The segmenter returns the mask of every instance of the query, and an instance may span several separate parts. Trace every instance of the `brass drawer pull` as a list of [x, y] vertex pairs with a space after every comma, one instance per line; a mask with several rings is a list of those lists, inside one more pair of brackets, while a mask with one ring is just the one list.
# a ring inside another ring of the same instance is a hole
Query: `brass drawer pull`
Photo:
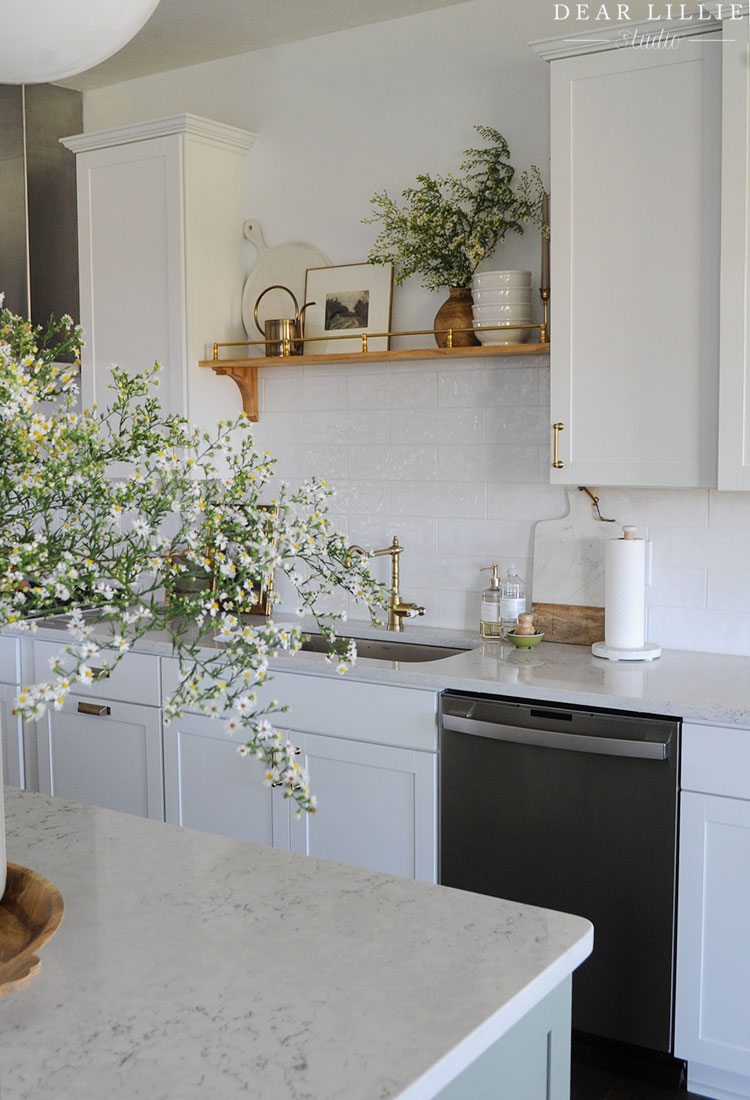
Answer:
[[92, 676], [94, 680], [100, 680], [104, 679], [109, 678], [110, 674], [110, 670], [108, 668], [98, 667], [93, 667], [92, 665], [91, 670]]
[[111, 709], [108, 705], [82, 702], [79, 702], [77, 708], [79, 713], [87, 714], [97, 716], [107, 716], [111, 714]]
[[559, 459], [559, 432], [565, 429], [564, 423], [558, 422], [553, 425], [554, 440], [553, 459], [552, 467], [556, 469], [561, 469], [564, 465], [563, 461]]

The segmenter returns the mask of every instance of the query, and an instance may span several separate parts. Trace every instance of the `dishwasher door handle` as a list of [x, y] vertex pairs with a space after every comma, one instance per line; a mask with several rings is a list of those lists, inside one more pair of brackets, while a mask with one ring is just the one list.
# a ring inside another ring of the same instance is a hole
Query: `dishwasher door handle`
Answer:
[[644, 741], [592, 736], [534, 728], [524, 728], [446, 714], [442, 714], [442, 727], [447, 730], [496, 740], [576, 752], [657, 760], [667, 760], [669, 753], [669, 740], [665, 742]]

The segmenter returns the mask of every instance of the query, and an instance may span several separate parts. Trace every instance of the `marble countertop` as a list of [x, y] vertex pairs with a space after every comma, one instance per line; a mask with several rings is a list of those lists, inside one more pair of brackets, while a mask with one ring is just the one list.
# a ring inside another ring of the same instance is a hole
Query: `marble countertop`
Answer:
[[[655, 661], [613, 661], [593, 656], [590, 647], [543, 642], [529, 650], [519, 650], [504, 642], [482, 642], [477, 633], [428, 627], [409, 621], [401, 635], [373, 628], [368, 624], [351, 622], [341, 625], [341, 632], [363, 638], [389, 638], [398, 642], [418, 642], [463, 648], [462, 653], [436, 661], [415, 663], [359, 658], [355, 667], [346, 674], [348, 678], [440, 690], [447, 688], [543, 701], [637, 711], [642, 713], [680, 717], [693, 722], [750, 728], [750, 657], [665, 649]], [[278, 654], [270, 668], [320, 675], [338, 676], [319, 653]], [[172, 652], [167, 636], [155, 634], [139, 642], [136, 649], [164, 656]], [[60, 640], [60, 629], [39, 628], [37, 637]], [[277, 615], [275, 620], [301, 623], [297, 617]], [[220, 645], [208, 637], [203, 642], [209, 649]], [[303, 629], [312, 626], [303, 620]]]
[[569, 974], [591, 951], [592, 926], [581, 918], [335, 864], [7, 788], [6, 803], [8, 858], [48, 876], [61, 889], [67, 910], [57, 935], [41, 950], [42, 972], [27, 989], [0, 999], [0, 1091], [4, 1100], [67, 1100], [101, 1096], [113, 1100], [186, 1100], [213, 1095], [229, 1100], [427, 1100]]

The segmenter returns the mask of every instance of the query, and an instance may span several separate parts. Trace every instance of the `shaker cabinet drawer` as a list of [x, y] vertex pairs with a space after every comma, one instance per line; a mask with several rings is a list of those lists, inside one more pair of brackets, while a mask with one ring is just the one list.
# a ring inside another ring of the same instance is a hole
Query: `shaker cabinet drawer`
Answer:
[[686, 790], [750, 800], [750, 730], [746, 729], [683, 723], [682, 738], [681, 789]]
[[95, 700], [70, 694], [60, 710], [49, 710], [37, 724], [37, 747], [40, 789], [42, 793], [164, 821], [163, 775], [161, 732], [161, 713], [158, 708], [129, 704], [114, 699]]
[[[75, 684], [75, 693], [89, 697], [113, 699], [152, 706], [160, 706], [160, 660], [157, 656], [131, 652], [126, 655], [100, 679], [89, 685]], [[67, 637], [61, 636], [60, 644], [46, 641], [35, 642], [35, 677], [38, 682], [50, 678], [50, 659], [58, 654]], [[107, 661], [111, 666], [115, 659], [115, 651], [104, 649], [88, 663], [93, 668], [103, 668]]]

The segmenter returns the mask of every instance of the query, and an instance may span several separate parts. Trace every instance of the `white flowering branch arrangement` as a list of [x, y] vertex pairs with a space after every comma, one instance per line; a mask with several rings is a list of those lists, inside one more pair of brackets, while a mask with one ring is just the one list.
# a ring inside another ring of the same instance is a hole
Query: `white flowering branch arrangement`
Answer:
[[[286, 574], [299, 598], [298, 613], [314, 616], [329, 645], [328, 659], [343, 673], [356, 659], [355, 643], [337, 637], [333, 624], [346, 613], [323, 610], [334, 592], [349, 593], [374, 610], [387, 602], [388, 593], [370, 574], [362, 557], [351, 553], [343, 537], [330, 528], [327, 513], [331, 489], [315, 478], [294, 489], [283, 483], [274, 500], [261, 502], [272, 475], [273, 460], [254, 451], [246, 418], [220, 423], [214, 433], [199, 430], [178, 415], [164, 413], [151, 389], [158, 384], [159, 365], [136, 376], [114, 368], [110, 406], [77, 411], [77, 370], [58, 361], [81, 347], [81, 333], [68, 316], [43, 331], [4, 309], [0, 314], [0, 563], [0, 623], [34, 631], [40, 618], [67, 614], [68, 640], [52, 662], [49, 681], [23, 687], [16, 705], [21, 716], [35, 720], [50, 706], [59, 710], [75, 684], [89, 684], [103, 667], [106, 675], [138, 640], [151, 631], [165, 631], [180, 662], [181, 684], [163, 708], [167, 723], [188, 707], [213, 715], [242, 740], [238, 752], [262, 759], [266, 783], [296, 801], [298, 813], [316, 807], [296, 750], [273, 719], [287, 709], [274, 700], [261, 706], [255, 689], [267, 680], [269, 659], [277, 650], [299, 650], [304, 638], [300, 628], [246, 615], [257, 600], [261, 581], [278, 570]], [[184, 581], [197, 576], [207, 581], [198, 591]], [[226, 643], [219, 648], [204, 643], [217, 635]]]
[[524, 223], [532, 223], [548, 234], [542, 220], [543, 185], [538, 169], [533, 165], [513, 184], [515, 170], [509, 162], [510, 152], [506, 139], [493, 127], [477, 125], [474, 129], [490, 144], [485, 148], [464, 150], [460, 176], [417, 175], [418, 186], [404, 189], [401, 206], [384, 191], [376, 193], [370, 200], [375, 212], [364, 223], [382, 223], [382, 228], [368, 255], [368, 262], [376, 264], [394, 263], [396, 283], [400, 284], [413, 275], [421, 274], [425, 289], [467, 288], [478, 265], [493, 253], [509, 232], [524, 233]]

